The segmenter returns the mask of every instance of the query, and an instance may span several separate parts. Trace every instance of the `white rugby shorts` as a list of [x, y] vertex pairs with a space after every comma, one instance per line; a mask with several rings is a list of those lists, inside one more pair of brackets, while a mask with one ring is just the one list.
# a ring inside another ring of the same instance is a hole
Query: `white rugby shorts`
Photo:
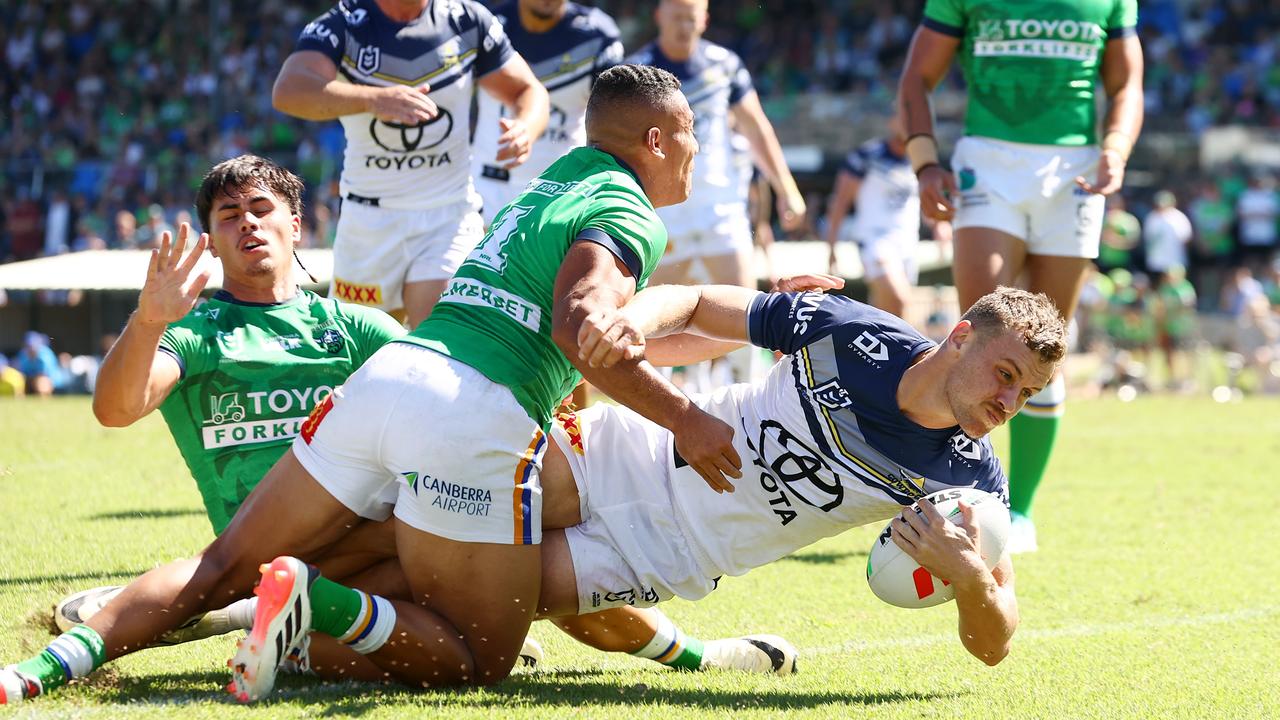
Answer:
[[483, 236], [483, 222], [473, 203], [466, 201], [424, 210], [414, 210], [376, 207], [348, 199], [344, 200], [338, 222], [333, 254], [333, 277], [329, 293], [331, 297], [391, 311], [403, 308], [403, 287], [406, 282], [449, 279]]
[[957, 143], [951, 163], [959, 192], [958, 207], [952, 226], [957, 230], [969, 227], [988, 227], [1016, 236], [1026, 242], [1028, 254], [1037, 255], [1097, 258], [1105, 206], [1105, 197], [1081, 189], [1074, 181], [1078, 175], [1094, 182], [1101, 150], [1094, 146], [1059, 146], [1016, 143], [984, 137], [966, 136]]
[[601, 402], [576, 413], [576, 421], [553, 423], [551, 434], [568, 459], [578, 488], [583, 522], [565, 530], [575, 571], [580, 615], [629, 604], [644, 608], [677, 596], [695, 601], [713, 591], [719, 578], [708, 578], [698, 567], [673, 506], [670, 486], [674, 470], [670, 432], [631, 411]]
[[919, 241], [918, 237], [910, 237], [901, 233], [872, 231], [873, 237], [856, 239], [863, 268], [863, 277], [871, 281], [883, 277], [891, 271], [895, 271], [906, 277], [909, 283], [915, 285], [918, 279], [918, 266], [916, 252]]
[[753, 245], [750, 222], [746, 202], [732, 202], [698, 206], [689, 206], [689, 201], [681, 205], [659, 209], [659, 215], [668, 229], [668, 244], [660, 264], [671, 264], [703, 257], [710, 257], [752, 251]]
[[[547, 438], [506, 387], [493, 382], [474, 368], [429, 349], [395, 341], [383, 347], [312, 413], [292, 445], [299, 462], [329, 493], [361, 517], [382, 521], [392, 514], [414, 528], [456, 541], [507, 544], [537, 544], [541, 542], [541, 490], [539, 476]], [[396, 487], [393, 503], [387, 490]]]

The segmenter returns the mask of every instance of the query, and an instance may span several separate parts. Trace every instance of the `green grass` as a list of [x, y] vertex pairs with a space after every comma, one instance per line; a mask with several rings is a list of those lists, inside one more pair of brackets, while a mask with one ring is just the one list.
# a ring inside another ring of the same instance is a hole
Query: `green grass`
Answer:
[[[884, 605], [871, 595], [863, 578], [866, 551], [879, 528], [860, 528], [744, 577], [728, 579], [702, 603], [670, 602], [666, 611], [689, 632], [706, 638], [750, 632], [779, 632], [802, 648], [801, 673], [789, 678], [669, 672], [629, 657], [607, 656], [577, 645], [548, 626], [534, 629], [548, 651], [544, 670], [483, 690], [422, 692], [286, 678], [270, 701], [251, 707], [236, 706], [221, 691], [233, 640], [225, 638], [135, 654], [77, 684], [7, 714], [36, 717], [403, 717], [429, 714], [451, 717], [773, 717], [780, 714], [812, 717], [939, 718], [1280, 718], [1280, 522], [1280, 401], [1255, 399], [1225, 406], [1200, 399], [1145, 397], [1129, 404], [1103, 399], [1071, 404], [1055, 466], [1037, 504], [1042, 552], [1016, 559], [1022, 620], [1011, 657], [992, 669], [965, 654], [956, 637], [953, 605], [911, 612]], [[199, 549], [211, 535], [194, 488], [158, 416], [123, 431], [98, 428], [83, 399], [0, 402], [0, 492], [5, 512], [0, 529], [0, 662], [16, 662], [48, 643], [47, 613], [59, 596], [74, 590], [113, 582]]]

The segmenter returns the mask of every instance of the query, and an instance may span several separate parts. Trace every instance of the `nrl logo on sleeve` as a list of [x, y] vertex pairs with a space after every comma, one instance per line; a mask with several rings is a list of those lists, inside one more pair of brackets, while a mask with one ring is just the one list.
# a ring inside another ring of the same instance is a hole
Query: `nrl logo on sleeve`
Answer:
[[836, 410], [847, 407], [853, 403], [844, 387], [840, 386], [837, 380], [833, 379], [811, 391], [816, 402], [829, 409]]
[[977, 461], [982, 459], [982, 447], [977, 441], [967, 436], [962, 432], [957, 432], [951, 439], [954, 452], [962, 458], [973, 461]]

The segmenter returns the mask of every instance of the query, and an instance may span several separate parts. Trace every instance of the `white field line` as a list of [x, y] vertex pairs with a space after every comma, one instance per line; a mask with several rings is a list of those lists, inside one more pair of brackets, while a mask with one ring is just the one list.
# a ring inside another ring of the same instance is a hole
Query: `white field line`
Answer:
[[[1023, 630], [1016, 633], [1014, 642], [1022, 642], [1092, 636], [1175, 627], [1199, 627], [1226, 624], [1260, 619], [1280, 614], [1280, 605], [1270, 605], [1221, 613], [1140, 618], [1125, 622], [1091, 624], [1084, 623], [1053, 628]], [[957, 642], [955, 633], [911, 637], [849, 641], [836, 645], [812, 648], [800, 648], [801, 656], [827, 655], [900, 648], [932, 646]]]

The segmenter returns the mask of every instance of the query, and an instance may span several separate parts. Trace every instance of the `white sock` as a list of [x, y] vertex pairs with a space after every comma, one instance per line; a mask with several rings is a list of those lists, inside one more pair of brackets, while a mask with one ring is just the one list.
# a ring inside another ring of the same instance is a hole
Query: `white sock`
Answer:
[[238, 600], [222, 610], [227, 616], [231, 625], [238, 629], [250, 630], [252, 627], [258, 599], [254, 597]]

